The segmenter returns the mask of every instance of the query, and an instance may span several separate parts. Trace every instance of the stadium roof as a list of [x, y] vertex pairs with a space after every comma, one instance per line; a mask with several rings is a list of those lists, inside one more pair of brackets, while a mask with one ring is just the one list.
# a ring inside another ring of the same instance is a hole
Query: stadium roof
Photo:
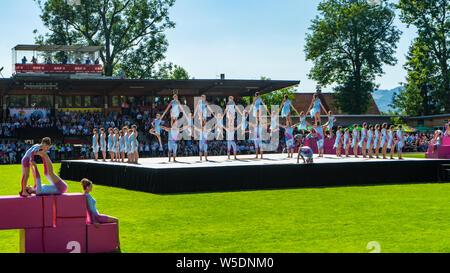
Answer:
[[0, 79], [0, 89], [7, 93], [13, 90], [27, 90], [26, 86], [35, 85], [45, 86], [47, 84], [57, 84], [57, 94], [73, 92], [86, 92], [102, 94], [130, 95], [137, 94], [156, 96], [162, 96], [171, 95], [175, 89], [180, 95], [191, 96], [198, 96], [204, 94], [211, 96], [249, 96], [259, 91], [262, 94], [267, 93], [288, 87], [298, 85], [300, 81], [253, 80], [232, 80], [210, 79], [177, 80], [133, 79], [107, 78], [97, 78], [75, 79], [59, 77], [25, 77], [21, 76], [7, 79]]
[[65, 51], [90, 52], [95, 52], [99, 51], [102, 47], [98, 46], [87, 46], [77, 45], [73, 46], [63, 45], [16, 45], [13, 49], [13, 50], [18, 51], [45, 51], [49, 52], [60, 51]]
[[[331, 110], [334, 115], [344, 115], [348, 117], [352, 116], [347, 113], [341, 111], [336, 105], [336, 100], [333, 96], [333, 92], [322, 92], [318, 95], [323, 105], [327, 110]], [[313, 96], [316, 92], [295, 92], [296, 101], [292, 103], [296, 109], [308, 109], [311, 103]], [[369, 105], [367, 111], [362, 115], [382, 116], [372, 96], [370, 98]]]
[[437, 118], [446, 117], [450, 117], [450, 114], [439, 114], [435, 115], [431, 115], [421, 116], [410, 117], [409, 119], [428, 119]]

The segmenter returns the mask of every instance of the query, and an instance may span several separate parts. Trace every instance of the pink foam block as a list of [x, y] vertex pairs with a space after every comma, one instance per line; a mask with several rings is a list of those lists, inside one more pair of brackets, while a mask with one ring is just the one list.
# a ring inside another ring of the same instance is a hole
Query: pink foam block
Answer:
[[28, 228], [51, 227], [53, 224], [53, 210], [51, 196], [47, 197], [35, 196], [28, 197], [12, 196], [0, 196], [0, 229], [19, 229]]
[[51, 227], [55, 225], [54, 220], [56, 216], [55, 213], [55, 196], [53, 195], [51, 196], [43, 196], [39, 198], [43, 198], [44, 202], [43, 203], [43, 216], [44, 226], [42, 227]]
[[118, 244], [118, 227], [117, 223], [108, 223], [106, 224], [100, 224], [98, 229], [93, 225], [87, 225], [87, 236], [88, 240], [87, 253], [97, 253], [112, 252], [116, 251]]
[[65, 218], [70, 217], [68, 218], [79, 217], [86, 217], [86, 196], [83, 194], [64, 194], [56, 196], [56, 218]]
[[86, 239], [86, 226], [80, 227], [66, 227], [44, 228], [44, 242], [43, 242], [46, 253], [85, 253], [87, 244]]
[[20, 252], [23, 253], [44, 253], [43, 244], [42, 245], [43, 239], [43, 228], [30, 228], [26, 229], [21, 229], [20, 232]]
[[87, 221], [86, 217], [82, 217], [78, 218], [56, 218], [56, 227], [86, 227]]
[[20, 243], [21, 247], [21, 252], [28, 253], [86, 253], [86, 226], [82, 227], [59, 227], [26, 229], [21, 231], [21, 239]]

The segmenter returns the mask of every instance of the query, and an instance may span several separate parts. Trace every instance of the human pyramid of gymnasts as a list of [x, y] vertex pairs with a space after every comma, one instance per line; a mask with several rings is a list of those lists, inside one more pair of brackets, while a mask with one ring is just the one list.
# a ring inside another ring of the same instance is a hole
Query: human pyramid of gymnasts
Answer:
[[[22, 167], [21, 189], [19, 193], [20, 197], [29, 197], [33, 195], [39, 196], [52, 195], [60, 195], [66, 193], [68, 189], [68, 185], [53, 171], [53, 164], [47, 152], [52, 146], [51, 140], [48, 136], [42, 139], [41, 144], [36, 144], [29, 148], [24, 155], [21, 161]], [[83, 178], [80, 182], [84, 193], [86, 197], [86, 206], [90, 221], [97, 229], [101, 223], [109, 223], [118, 222], [118, 219], [111, 216], [100, 214], [99, 213], [96, 207], [96, 201], [90, 194], [93, 187], [93, 182], [86, 178]], [[51, 184], [43, 184], [35, 160], [35, 156], [40, 156], [42, 160], [44, 168], [44, 175]], [[29, 186], [28, 181], [31, 169], [34, 180], [34, 186]]]
[[[268, 125], [266, 119], [263, 119], [261, 114], [270, 112], [258, 93], [256, 93], [252, 103], [247, 110], [242, 110], [236, 106], [233, 96], [230, 96], [224, 114], [214, 111], [207, 101], [206, 96], [202, 95], [195, 108], [194, 114], [185, 112], [188, 108], [180, 103], [177, 93], [173, 95], [173, 99], [162, 114], [157, 114], [148, 133], [157, 137], [161, 152], [163, 147], [161, 137], [162, 131], [166, 131], [168, 135], [168, 159], [176, 162], [178, 142], [186, 132], [189, 139], [194, 136], [199, 142], [199, 150], [200, 162], [204, 158], [208, 162], [208, 141], [215, 137], [219, 140], [223, 140], [223, 131], [226, 131], [227, 151], [229, 161], [233, 149], [234, 160], [237, 160], [237, 147], [235, 139], [235, 135], [239, 130], [241, 134], [252, 133], [253, 142], [255, 147], [256, 158], [263, 158], [263, 134]], [[270, 117], [270, 136], [281, 128], [285, 131], [286, 150], [289, 158], [293, 158], [296, 139], [299, 144], [297, 164], [302, 157], [304, 163], [313, 163], [313, 152], [311, 148], [305, 145], [305, 139], [317, 140], [319, 157], [323, 157], [324, 149], [324, 128], [328, 129], [332, 138], [333, 134], [332, 129], [336, 120], [331, 111], [326, 111], [317, 94], [315, 94], [307, 111], [314, 120], [314, 125], [306, 121], [307, 115], [303, 111], [299, 113], [294, 107], [286, 94], [280, 108], [282, 118], [285, 118], [285, 124], [278, 124], [279, 112], [273, 111]], [[404, 141], [403, 132], [400, 125], [395, 133], [394, 126], [387, 128], [387, 124], [370, 126], [364, 123], [360, 133], [356, 124], [351, 134], [349, 128], [343, 129], [341, 125], [337, 129], [334, 147], [337, 156], [341, 157], [341, 149], [344, 148], [346, 157], [349, 157], [348, 153], [350, 146], [353, 150], [353, 154], [358, 158], [358, 145], [362, 150], [362, 157], [372, 158], [375, 150], [375, 157], [379, 158], [380, 148], [384, 159], [386, 158], [387, 149], [390, 149], [390, 155], [392, 160], [394, 149], [394, 136], [396, 135], [396, 144], [400, 160]], [[138, 163], [139, 156], [138, 151], [139, 144], [137, 138], [138, 134], [136, 125], [132, 125], [130, 129], [126, 126], [121, 129], [115, 128], [109, 128], [107, 137], [104, 128], [100, 128], [100, 135], [97, 129], [93, 129], [93, 143], [92, 148], [97, 162], [99, 149], [103, 156], [103, 161], [106, 161], [107, 146], [112, 162], [125, 162], [125, 154], [128, 158], [127, 163]], [[163, 119], [170, 109], [170, 127], [164, 126]], [[328, 122], [323, 125], [321, 123], [321, 110], [328, 114]], [[300, 118], [298, 123], [293, 124], [291, 115], [293, 109]], [[306, 132], [310, 127], [309, 135], [298, 134], [294, 136], [294, 128]], [[215, 119], [214, 126], [208, 126], [208, 112]], [[226, 118], [226, 124], [224, 127], [224, 118]], [[235, 114], [239, 112], [239, 117]], [[183, 115], [180, 119], [181, 112]]]

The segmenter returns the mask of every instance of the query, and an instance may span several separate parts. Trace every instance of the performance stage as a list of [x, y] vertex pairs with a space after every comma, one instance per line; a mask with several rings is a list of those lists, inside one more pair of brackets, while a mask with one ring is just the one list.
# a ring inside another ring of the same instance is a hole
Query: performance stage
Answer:
[[238, 160], [227, 160], [227, 156], [208, 156], [209, 162], [200, 162], [198, 157], [177, 157], [178, 162], [168, 162], [167, 158], [142, 158], [139, 165], [123, 163], [117, 163], [89, 160], [80, 160], [62, 161], [60, 175], [62, 179], [79, 181], [83, 178], [88, 178], [95, 184], [118, 187], [127, 189], [160, 194], [197, 192], [208, 192], [246, 190], [330, 186], [376, 184], [390, 184], [424, 182], [444, 182], [449, 181], [450, 160], [432, 159], [415, 159], [393, 160], [353, 158], [338, 158], [332, 155], [325, 155], [323, 159], [314, 155], [314, 164], [304, 164], [300, 157], [300, 164], [296, 163], [296, 153], [293, 159], [288, 159], [286, 154], [267, 154], [263, 160], [255, 159], [254, 155], [238, 155]]

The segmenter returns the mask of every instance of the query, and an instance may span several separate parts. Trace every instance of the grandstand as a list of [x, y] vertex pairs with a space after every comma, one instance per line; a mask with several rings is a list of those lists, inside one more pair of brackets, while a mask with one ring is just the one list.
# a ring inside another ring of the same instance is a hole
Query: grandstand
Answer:
[[195, 97], [206, 94], [209, 102], [224, 106], [229, 95], [235, 96], [237, 102], [244, 104], [240, 98], [252, 95], [256, 92], [267, 93], [287, 87], [298, 85], [300, 81], [252, 80], [226, 80], [223, 75], [220, 79], [198, 80], [176, 80], [128, 79], [124, 77], [111, 77], [101, 76], [102, 66], [98, 60], [100, 47], [88, 46], [26, 45], [17, 45], [12, 49], [13, 74], [12, 78], [0, 79], [0, 103], [2, 107], [0, 114], [0, 121], [6, 125], [0, 133], [2, 139], [32, 143], [44, 136], [50, 136], [57, 144], [87, 145], [93, 128], [137, 124], [140, 130], [139, 139], [145, 142], [148, 135], [148, 120], [154, 117], [155, 113], [163, 111], [171, 99], [172, 94], [176, 91], [181, 101], [193, 109]]

